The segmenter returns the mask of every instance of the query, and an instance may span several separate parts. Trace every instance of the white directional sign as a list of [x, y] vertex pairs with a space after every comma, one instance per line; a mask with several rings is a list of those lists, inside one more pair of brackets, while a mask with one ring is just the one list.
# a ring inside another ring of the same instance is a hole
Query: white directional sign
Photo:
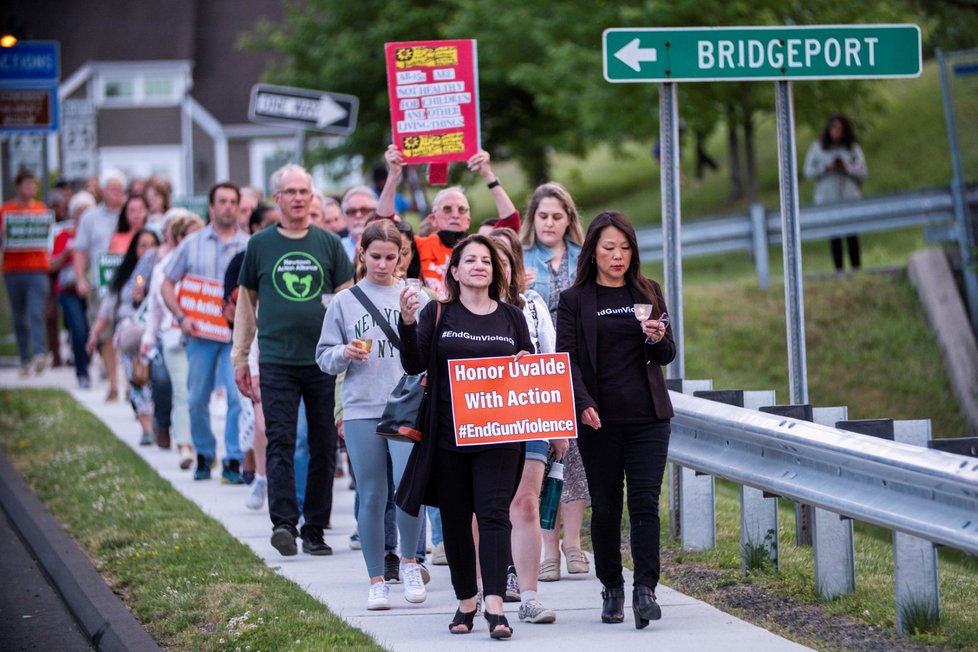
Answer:
[[258, 84], [252, 88], [249, 116], [252, 121], [303, 127], [338, 134], [348, 134], [355, 130], [358, 105], [358, 99], [354, 96], [306, 89]]

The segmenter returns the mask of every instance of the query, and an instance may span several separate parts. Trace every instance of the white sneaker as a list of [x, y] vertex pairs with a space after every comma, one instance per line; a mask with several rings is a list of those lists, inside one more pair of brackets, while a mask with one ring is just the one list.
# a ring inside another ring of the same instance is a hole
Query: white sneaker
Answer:
[[555, 622], [556, 618], [555, 612], [546, 608], [536, 599], [531, 599], [520, 605], [518, 613], [519, 619], [524, 622], [537, 623], [551, 623]]
[[410, 603], [421, 603], [425, 601], [427, 596], [427, 591], [423, 580], [420, 563], [400, 563], [400, 576], [404, 586], [404, 596], [406, 601]]
[[267, 478], [260, 478], [256, 477], [252, 483], [251, 489], [246, 498], [245, 505], [248, 509], [259, 511], [263, 507], [267, 493]]
[[391, 608], [389, 597], [389, 587], [385, 581], [378, 581], [370, 586], [367, 603], [367, 610], [387, 610]]
[[432, 554], [430, 562], [433, 565], [438, 565], [442, 566], [447, 565], [447, 559], [444, 548], [444, 544], [443, 542], [436, 545]]

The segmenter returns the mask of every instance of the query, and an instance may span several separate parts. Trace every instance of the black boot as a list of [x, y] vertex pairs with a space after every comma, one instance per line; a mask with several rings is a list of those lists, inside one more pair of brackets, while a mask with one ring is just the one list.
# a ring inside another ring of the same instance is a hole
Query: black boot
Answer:
[[632, 605], [636, 628], [641, 629], [647, 627], [650, 620], [659, 620], [661, 617], [661, 611], [653, 591], [650, 587], [643, 585], [635, 585], [633, 591], [633, 605]]
[[604, 587], [602, 591], [603, 604], [601, 618], [603, 623], [621, 623], [624, 619], [623, 609], [624, 605], [624, 591], [623, 587], [613, 588]]

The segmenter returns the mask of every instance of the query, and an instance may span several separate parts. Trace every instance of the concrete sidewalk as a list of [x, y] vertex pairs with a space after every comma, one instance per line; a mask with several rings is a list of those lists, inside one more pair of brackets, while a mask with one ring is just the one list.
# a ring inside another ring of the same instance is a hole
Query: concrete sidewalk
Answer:
[[[15, 370], [0, 370], [0, 387], [63, 387], [100, 419], [175, 488], [223, 524], [230, 533], [250, 547], [274, 570], [298, 584], [330, 609], [374, 638], [388, 650], [429, 652], [432, 648], [488, 643], [486, 622], [478, 618], [473, 635], [453, 637], [447, 628], [457, 604], [452, 591], [447, 566], [430, 566], [432, 578], [426, 603], [412, 606], [403, 600], [401, 585], [391, 585], [392, 610], [372, 613], [365, 608], [368, 583], [361, 553], [348, 548], [348, 541], [355, 528], [353, 513], [354, 492], [347, 489], [348, 477], [335, 482], [332, 525], [325, 538], [335, 551], [331, 557], [282, 557], [269, 544], [271, 528], [266, 509], [256, 513], [243, 507], [248, 487], [221, 485], [218, 480], [194, 482], [191, 471], [179, 470], [176, 452], [138, 446], [140, 431], [128, 402], [104, 403], [105, 387], [98, 384], [91, 390], [79, 390], [69, 369], [54, 369], [37, 378], [18, 379]], [[586, 576], [567, 576], [557, 583], [540, 583], [540, 599], [558, 614], [556, 625], [521, 624], [516, 617], [517, 604], [506, 604], [507, 615], [516, 632], [506, 647], [513, 650], [588, 650], [613, 646], [616, 652], [654, 649], [680, 651], [719, 649], [729, 652], [795, 651], [808, 649], [661, 585], [656, 591], [664, 617], [644, 630], [635, 630], [630, 611], [630, 574], [626, 575], [626, 622], [611, 626], [600, 622], [600, 585], [594, 576], [593, 572]], [[214, 420], [223, 424], [222, 400], [211, 403]], [[223, 433], [221, 424], [214, 431]]]

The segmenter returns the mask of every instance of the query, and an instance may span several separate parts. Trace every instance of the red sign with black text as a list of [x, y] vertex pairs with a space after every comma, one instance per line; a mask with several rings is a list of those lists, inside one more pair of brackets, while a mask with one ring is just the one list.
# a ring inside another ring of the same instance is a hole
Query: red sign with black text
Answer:
[[475, 39], [386, 43], [385, 47], [392, 125], [393, 141], [402, 152], [406, 163], [444, 163], [467, 160], [480, 151], [481, 141], [478, 89], [477, 49]]

